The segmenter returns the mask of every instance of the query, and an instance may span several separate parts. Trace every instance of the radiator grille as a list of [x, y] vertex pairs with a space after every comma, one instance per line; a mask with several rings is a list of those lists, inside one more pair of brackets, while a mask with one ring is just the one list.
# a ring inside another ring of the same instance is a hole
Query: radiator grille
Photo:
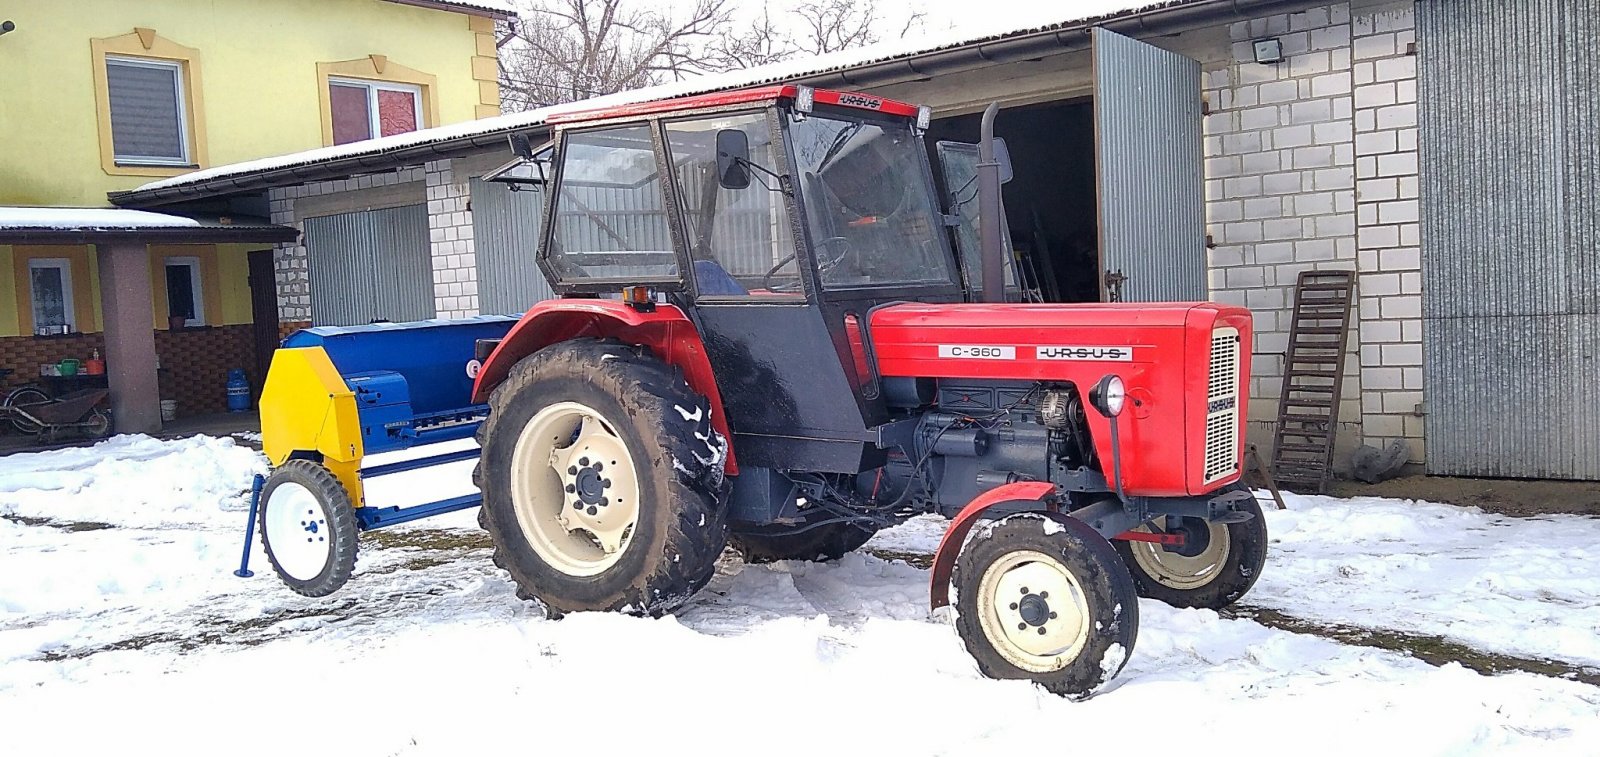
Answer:
[[1210, 354], [1203, 481], [1209, 483], [1232, 473], [1239, 469], [1239, 406], [1240, 335], [1237, 329], [1230, 327], [1214, 329]]

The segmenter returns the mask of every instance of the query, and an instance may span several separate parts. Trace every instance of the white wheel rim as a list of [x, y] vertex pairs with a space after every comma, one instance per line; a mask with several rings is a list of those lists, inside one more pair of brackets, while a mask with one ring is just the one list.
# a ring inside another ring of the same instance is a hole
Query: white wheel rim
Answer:
[[613, 567], [627, 549], [640, 512], [639, 487], [633, 459], [621, 438], [596, 410], [577, 402], [561, 402], [541, 409], [522, 429], [512, 454], [511, 497], [519, 525], [537, 555], [554, 568], [572, 576], [593, 576]]
[[267, 545], [279, 569], [296, 580], [311, 580], [320, 575], [329, 563], [333, 546], [329, 515], [325, 507], [309, 489], [295, 482], [285, 481], [274, 488], [264, 505], [264, 520]]
[[[1208, 545], [1200, 553], [1191, 557], [1164, 549], [1160, 544], [1145, 542], [1128, 542], [1135, 562], [1143, 572], [1161, 585], [1180, 590], [1195, 589], [1210, 583], [1220, 575], [1222, 566], [1228, 556], [1231, 544], [1229, 530], [1225, 524], [1208, 523]], [[1155, 532], [1147, 525], [1133, 530], [1148, 533]]]
[[1078, 580], [1059, 560], [1037, 551], [1023, 550], [1007, 554], [989, 566], [980, 579], [977, 605], [982, 629], [993, 647], [1013, 666], [1034, 673], [1048, 673], [1063, 669], [1080, 655], [1089, 640], [1091, 617], [1088, 601]]

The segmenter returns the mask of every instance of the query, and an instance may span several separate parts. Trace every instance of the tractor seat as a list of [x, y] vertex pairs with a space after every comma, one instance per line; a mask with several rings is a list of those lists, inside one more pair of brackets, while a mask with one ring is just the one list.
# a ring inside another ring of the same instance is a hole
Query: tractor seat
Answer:
[[748, 290], [743, 286], [716, 261], [702, 259], [693, 261], [693, 270], [699, 293], [705, 295], [743, 296], [749, 294]]

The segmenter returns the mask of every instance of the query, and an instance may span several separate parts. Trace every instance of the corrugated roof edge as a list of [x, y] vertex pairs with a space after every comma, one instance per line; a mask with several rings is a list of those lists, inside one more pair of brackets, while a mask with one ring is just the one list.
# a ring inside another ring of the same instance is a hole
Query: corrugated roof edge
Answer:
[[1026, 41], [1069, 47], [1064, 35], [1096, 26], [1153, 33], [1193, 22], [1214, 21], [1221, 17], [1245, 18], [1262, 6], [1315, 5], [1314, 0], [1167, 0], [1163, 2], [1109, 0], [1121, 10], [974, 35], [953, 33], [890, 42], [852, 50], [715, 74], [554, 106], [453, 124], [388, 137], [219, 166], [148, 183], [132, 190], [108, 194], [116, 205], [143, 207], [392, 169], [440, 157], [447, 157], [498, 143], [511, 133], [539, 128], [554, 114], [780, 82], [790, 82], [899, 63], [916, 72], [916, 60], [975, 46], [986, 61], [996, 59], [982, 50], [983, 45], [1003, 41], [1005, 58], [1038, 54]]
[[490, 0], [387, 0], [392, 3], [485, 16], [499, 20], [517, 18], [518, 15], [514, 7], [507, 3]]

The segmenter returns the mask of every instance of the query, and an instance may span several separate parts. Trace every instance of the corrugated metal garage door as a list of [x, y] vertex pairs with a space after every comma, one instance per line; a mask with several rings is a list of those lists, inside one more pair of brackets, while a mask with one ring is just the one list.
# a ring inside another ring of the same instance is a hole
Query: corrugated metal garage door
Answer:
[[1094, 31], [1095, 118], [1102, 283], [1105, 299], [1128, 301], [1187, 301], [1207, 299], [1206, 274], [1200, 65], [1197, 61], [1097, 27]]
[[471, 185], [475, 260], [477, 265], [480, 311], [485, 314], [519, 314], [534, 303], [555, 296], [535, 261], [542, 225], [544, 193], [535, 187], [511, 192], [506, 185], [473, 179]]
[[1425, 398], [1428, 471], [1437, 474], [1600, 480], [1600, 277], [1600, 67], [1600, 6], [1591, 0], [1430, 0], [1416, 4], [1418, 17]]
[[397, 322], [427, 319], [435, 316], [426, 208], [424, 204], [309, 218], [304, 221], [304, 239], [308, 254], [312, 317], [314, 325], [355, 325], [382, 319]]

